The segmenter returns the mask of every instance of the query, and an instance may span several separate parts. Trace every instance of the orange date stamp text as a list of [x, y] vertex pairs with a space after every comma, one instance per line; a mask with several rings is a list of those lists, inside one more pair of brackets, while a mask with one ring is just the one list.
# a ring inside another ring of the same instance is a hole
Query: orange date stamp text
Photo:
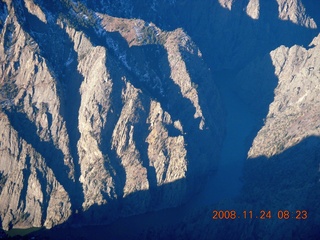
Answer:
[[215, 220], [219, 220], [228, 219], [232, 220], [239, 219], [258, 219], [262, 220], [276, 218], [274, 219], [285, 220], [293, 219], [298, 220], [306, 220], [308, 217], [308, 211], [306, 210], [296, 210], [292, 211], [286, 210], [279, 210], [274, 212], [270, 210], [261, 210], [258, 212], [256, 212], [252, 210], [245, 210], [241, 212], [237, 212], [236, 210], [213, 210], [212, 213], [212, 219]]

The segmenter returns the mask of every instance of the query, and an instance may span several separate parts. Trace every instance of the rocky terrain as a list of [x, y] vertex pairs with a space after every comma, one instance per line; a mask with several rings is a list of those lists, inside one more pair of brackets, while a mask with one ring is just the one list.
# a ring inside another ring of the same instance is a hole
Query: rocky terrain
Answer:
[[200, 188], [194, 179], [200, 180], [216, 168], [223, 134], [223, 113], [217, 90], [202, 59], [200, 50], [183, 30], [165, 31], [150, 23], [137, 19], [118, 18], [88, 10], [84, 5], [70, 1], [51, 3], [28, 1], [7, 1], [1, 3], [2, 12], [1, 53], [1, 168], [1, 180], [0, 211], [2, 227], [6, 229], [44, 226], [50, 228], [67, 220], [72, 214], [90, 219], [90, 223], [98, 222], [102, 218], [106, 222], [118, 217], [179, 205]]
[[[311, 0], [219, 0], [185, 1], [172, 0], [134, 1], [88, 0], [84, 1], [2, 0], [0, 4], [0, 132], [0, 216], [2, 229], [38, 227], [77, 226], [114, 223], [106, 227], [67, 233], [74, 236], [98, 233], [102, 236], [148, 239], [211, 239], [214, 235], [224, 239], [249, 239], [282, 238], [291, 237], [312, 239], [319, 235], [320, 216], [318, 200], [319, 192], [319, 121], [320, 37], [318, 27], [320, 23], [319, 3]], [[254, 210], [271, 209], [275, 213], [281, 209], [297, 210], [306, 208], [309, 212], [308, 221], [291, 221], [280, 230], [279, 220], [274, 217], [265, 221], [244, 220], [212, 222], [212, 209]], [[132, 225], [127, 232], [118, 234], [114, 229], [121, 229], [128, 224]], [[42, 234], [49, 236], [63, 230], [56, 229]]]
[[275, 69], [275, 74], [279, 80], [274, 92], [275, 93], [274, 100], [269, 107], [269, 111], [266, 117], [264, 126], [258, 133], [248, 154], [252, 158], [259, 156], [263, 156], [270, 157], [282, 152], [298, 144], [304, 139], [310, 136], [320, 136], [320, 130], [319, 100], [320, 68], [319, 56], [320, 44], [320, 34], [312, 41], [307, 49], [301, 46], [296, 45], [290, 48], [281, 46], [270, 53], [271, 58]]

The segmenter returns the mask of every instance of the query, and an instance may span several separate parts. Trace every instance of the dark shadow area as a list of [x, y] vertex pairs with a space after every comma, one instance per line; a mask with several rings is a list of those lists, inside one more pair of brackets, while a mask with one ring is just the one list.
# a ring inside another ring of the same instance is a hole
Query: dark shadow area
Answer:
[[[320, 215], [320, 204], [319, 202], [320, 190], [319, 186], [320, 178], [319, 166], [320, 162], [320, 137], [312, 136], [305, 139], [296, 145], [286, 150], [282, 153], [269, 158], [261, 157], [254, 159], [248, 159], [245, 166], [244, 173], [244, 185], [241, 203], [250, 206], [254, 212], [258, 212], [263, 209], [270, 209], [273, 215], [267, 227], [265, 223], [260, 221], [256, 224], [255, 229], [259, 237], [270, 236], [269, 238], [278, 239], [290, 238], [295, 239], [317, 239], [320, 235], [320, 223], [319, 219]], [[278, 210], [288, 210], [290, 215], [288, 220], [279, 219]], [[303, 210], [307, 210], [307, 215], [305, 220], [298, 213]]]
[[[265, 205], [265, 201], [275, 201], [274, 197], [278, 194], [283, 194], [288, 195], [298, 191], [300, 193], [294, 197], [281, 198], [284, 205], [293, 205], [291, 204], [301, 205], [300, 207], [307, 207], [299, 202], [312, 201], [307, 194], [311, 189], [319, 184], [320, 174], [319, 170], [320, 156], [320, 141], [319, 137], [313, 136], [302, 141], [296, 145], [286, 150], [278, 155], [273, 156], [269, 158], [264, 157], [260, 157], [252, 159], [248, 159], [245, 166], [244, 176], [244, 180], [246, 183], [243, 191], [247, 193], [243, 198], [251, 204], [256, 204], [258, 200], [260, 205]], [[261, 195], [266, 195], [266, 198], [262, 199], [261, 198], [258, 191], [261, 191]]]
[[192, 139], [190, 141], [194, 142], [194, 139], [203, 139], [199, 147], [199, 153], [197, 153], [197, 158], [203, 158], [210, 162], [211, 160], [210, 168], [213, 169], [217, 167], [216, 162], [212, 159], [219, 159], [223, 140], [225, 138], [226, 108], [221, 97], [221, 89], [218, 88], [217, 81], [218, 81], [201, 57], [198, 56], [196, 52], [191, 53], [184, 48], [180, 47], [179, 51], [185, 64], [193, 86], [196, 90], [198, 94], [198, 99], [205, 121], [204, 129], [192, 132], [196, 135], [191, 135]]
[[168, 84], [165, 79], [171, 76], [167, 75], [167, 71], [163, 71], [162, 67], [170, 63], [163, 59], [167, 57], [166, 51], [162, 45], [148, 44], [149, 45], [135, 46], [129, 47], [125, 45], [125, 52], [126, 52], [128, 61], [132, 69], [131, 73], [136, 87], [140, 89], [152, 99], [155, 99], [161, 102], [166, 101], [168, 96], [166, 90]]
[[[37, 239], [104, 239], [107, 237], [111, 239], [139, 239], [139, 237], [145, 230], [165, 224], [176, 224], [180, 222], [185, 211], [184, 209], [178, 208], [167, 209], [156, 212], [152, 205], [149, 210], [147, 208], [148, 213], [143, 213], [133, 216], [125, 217], [127, 218], [112, 219], [114, 222], [108, 225], [102, 225], [104, 221], [111, 220], [111, 218], [108, 219], [108, 210], [113, 212], [111, 206], [101, 207], [103, 206], [93, 206], [86, 212], [81, 213], [82, 217], [79, 215], [78, 219], [85, 220], [85, 216], [89, 216], [93, 214], [101, 218], [100, 221], [96, 218], [94, 222], [87, 222], [87, 226], [80, 226], [72, 220], [48, 230], [44, 229], [27, 235], [28, 238], [34, 237]], [[142, 197], [150, 191], [140, 191], [131, 194], [123, 200], [126, 207], [130, 208], [139, 207], [132, 203], [139, 204], [135, 199], [142, 199]], [[166, 193], [178, 190], [180, 186], [185, 184], [185, 178], [172, 183], [162, 185], [158, 187], [158, 191], [162, 193]], [[79, 221], [78, 224], [83, 224], [84, 222]]]
[[278, 84], [278, 79], [274, 72], [275, 72], [275, 68], [272, 63], [272, 60], [269, 54], [267, 54], [249, 64], [238, 72], [234, 72], [228, 73], [228, 71], [216, 72], [214, 76], [219, 76], [217, 81], [223, 81], [224, 77], [229, 82], [224, 85], [228, 85], [231, 91], [241, 99], [245, 104], [248, 111], [253, 114], [256, 119], [256, 122], [254, 127], [256, 131], [254, 132], [258, 132], [264, 124], [264, 119], [267, 115], [269, 110], [269, 105], [273, 102], [274, 98], [274, 91]]

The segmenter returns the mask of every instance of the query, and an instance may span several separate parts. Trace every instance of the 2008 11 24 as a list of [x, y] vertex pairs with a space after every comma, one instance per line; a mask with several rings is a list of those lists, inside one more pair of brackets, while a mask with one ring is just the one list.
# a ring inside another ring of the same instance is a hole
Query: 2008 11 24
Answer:
[[[260, 210], [259, 214], [254, 214], [252, 210], [246, 211], [248, 210], [244, 210], [241, 214], [236, 213], [238, 212], [234, 210], [213, 210], [213, 214], [212, 219], [216, 220], [227, 219], [232, 219], [230, 220], [239, 219], [269, 219], [273, 218], [273, 215], [271, 210]], [[308, 217], [308, 212], [305, 210], [297, 210], [292, 212], [288, 210], [278, 210], [276, 216], [275, 214], [275, 218], [282, 220], [294, 219], [299, 220], [306, 220]]]

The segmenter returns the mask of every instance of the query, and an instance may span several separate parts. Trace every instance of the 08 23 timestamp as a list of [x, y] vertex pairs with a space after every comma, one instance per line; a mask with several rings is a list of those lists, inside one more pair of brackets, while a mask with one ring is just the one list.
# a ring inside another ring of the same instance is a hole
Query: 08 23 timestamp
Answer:
[[285, 220], [293, 219], [298, 220], [305, 220], [308, 218], [308, 214], [307, 210], [297, 210], [293, 211], [285, 210], [280, 210], [273, 212], [270, 210], [261, 210], [258, 212], [256, 212], [252, 210], [245, 210], [241, 212], [238, 212], [234, 210], [213, 210], [212, 213], [212, 219], [214, 220], [231, 219], [229, 220], [242, 219], [258, 219], [262, 220], [276, 218], [274, 219]]

